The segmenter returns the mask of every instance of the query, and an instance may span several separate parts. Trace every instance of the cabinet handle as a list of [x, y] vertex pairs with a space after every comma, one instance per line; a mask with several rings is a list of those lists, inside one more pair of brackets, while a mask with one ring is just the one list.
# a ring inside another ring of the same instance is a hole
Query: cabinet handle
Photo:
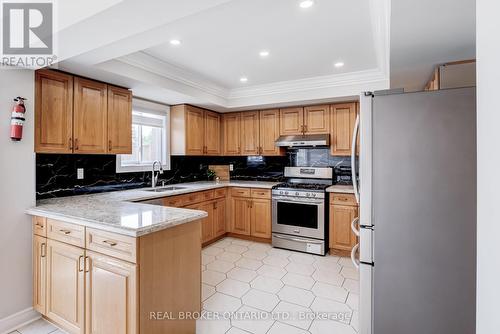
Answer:
[[84, 266], [85, 272], [89, 272], [90, 268], [90, 260], [88, 256], [85, 256], [85, 261]]
[[307, 132], [307, 127], [308, 129], [307, 125], [302, 126], [304, 127], [304, 131], [303, 129], [304, 133]]
[[217, 209], [217, 202], [214, 202], [213, 205], [213, 209]]
[[75, 147], [75, 150], [79, 150], [78, 138], [75, 138], [75, 145], [74, 143]]
[[72, 232], [69, 230], [68, 230], [60, 229], [59, 231], [66, 235], [68, 235]]
[[41, 258], [47, 257], [46, 256], [46, 243], [42, 243], [41, 246]]
[[112, 142], [110, 139], [108, 145], [108, 150], [111, 151], [112, 151]]
[[37, 227], [42, 228], [45, 226], [41, 223], [37, 222], [35, 225]]
[[103, 243], [107, 244], [113, 247], [114, 246], [118, 245], [117, 244], [116, 242], [109, 240], [104, 240]]
[[84, 257], [82, 254], [80, 257], [79, 255], [78, 262], [78, 270], [79, 272], [83, 272], [84, 269], [82, 267], [82, 260]]
[[73, 150], [73, 139], [70, 137], [68, 141], [69, 143], [69, 150]]
[[238, 154], [241, 153], [241, 149], [242, 148], [238, 147]]

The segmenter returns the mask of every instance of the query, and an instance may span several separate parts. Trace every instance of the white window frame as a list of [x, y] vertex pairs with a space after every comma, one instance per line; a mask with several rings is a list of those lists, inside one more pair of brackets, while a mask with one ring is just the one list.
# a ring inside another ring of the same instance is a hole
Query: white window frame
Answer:
[[[164, 125], [164, 130], [162, 136], [162, 140], [166, 147], [162, 153], [162, 166], [164, 170], [170, 170], [170, 120], [170, 107], [166, 105], [145, 100], [133, 97], [132, 110], [140, 112], [157, 114], [160, 115], [165, 116]], [[116, 173], [139, 172], [143, 172], [152, 171], [152, 165], [145, 165], [143, 164], [122, 166], [121, 154], [116, 156]]]

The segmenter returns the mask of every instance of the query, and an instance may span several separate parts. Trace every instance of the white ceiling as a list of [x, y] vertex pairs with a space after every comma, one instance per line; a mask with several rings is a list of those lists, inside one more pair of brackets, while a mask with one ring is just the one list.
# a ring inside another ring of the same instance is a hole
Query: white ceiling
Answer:
[[[307, 9], [299, 8], [299, 0], [107, 0], [91, 9], [82, 10], [82, 17], [75, 16], [76, 7], [72, 7], [66, 26], [57, 34], [59, 68], [68, 71], [132, 88], [136, 96], [171, 104], [190, 103], [226, 111], [353, 99], [362, 91], [390, 88], [390, 84], [397, 87], [423, 87], [435, 64], [446, 61], [467, 58], [473, 48], [474, 12], [470, 8], [471, 0], [422, 0], [417, 2], [410, 0], [392, 0], [392, 20], [390, 0], [353, 0], [347, 1], [315, 0], [315, 5]], [[262, 60], [258, 54], [263, 49], [270, 51], [270, 56]], [[181, 40], [181, 46], [174, 47], [168, 42], [173, 38]], [[338, 70], [332, 65], [340, 60], [346, 65]], [[247, 83], [239, 82], [241, 75], [249, 78]]]

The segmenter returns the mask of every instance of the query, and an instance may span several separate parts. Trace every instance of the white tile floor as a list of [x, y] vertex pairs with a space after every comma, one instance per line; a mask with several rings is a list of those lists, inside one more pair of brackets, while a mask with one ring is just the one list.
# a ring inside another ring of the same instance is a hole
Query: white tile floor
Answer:
[[[197, 322], [196, 334], [305, 334], [356, 334], [358, 326], [358, 306], [359, 282], [358, 273], [353, 267], [350, 259], [331, 256], [322, 257], [273, 248], [270, 245], [232, 238], [225, 238], [203, 249], [202, 260], [202, 296], [205, 318]], [[65, 334], [54, 326], [41, 319], [10, 334]]]

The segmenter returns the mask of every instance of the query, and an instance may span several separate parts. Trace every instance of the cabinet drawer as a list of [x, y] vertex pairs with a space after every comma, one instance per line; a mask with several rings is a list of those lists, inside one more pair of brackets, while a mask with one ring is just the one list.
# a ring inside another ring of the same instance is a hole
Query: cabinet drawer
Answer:
[[215, 198], [219, 198], [226, 197], [227, 193], [227, 188], [218, 188], [220, 189], [215, 189]]
[[173, 197], [169, 197], [163, 198], [163, 205], [166, 206], [177, 207], [183, 207], [186, 200], [185, 196], [171, 196]]
[[262, 189], [252, 188], [251, 191], [251, 197], [253, 198], [257, 198], [270, 199], [271, 197], [271, 191], [267, 189]]
[[85, 227], [55, 220], [47, 219], [47, 236], [48, 238], [76, 246], [81, 247], [85, 247]]
[[353, 194], [345, 194], [333, 193], [331, 194], [331, 198], [330, 200], [331, 204], [350, 205], [356, 206], [357, 204], [355, 197]]
[[87, 228], [86, 237], [86, 248], [102, 254], [108, 255], [113, 257], [131, 262], [136, 263], [136, 238], [90, 228]]
[[190, 204], [198, 203], [204, 200], [205, 195], [201, 192], [194, 192], [196, 193], [192, 193], [185, 195], [183, 195], [184, 201], [183, 206], [192, 205]]
[[235, 197], [250, 197], [251, 195], [251, 189], [249, 188], [232, 188], [231, 191], [231, 195]]
[[204, 191], [201, 193], [202, 197], [202, 201], [206, 201], [211, 200], [214, 198], [214, 190], [207, 190], [209, 191]]
[[39, 236], [46, 237], [47, 235], [47, 220], [45, 217], [41, 217], [35, 216], [32, 218], [33, 224], [33, 232], [34, 234]]

